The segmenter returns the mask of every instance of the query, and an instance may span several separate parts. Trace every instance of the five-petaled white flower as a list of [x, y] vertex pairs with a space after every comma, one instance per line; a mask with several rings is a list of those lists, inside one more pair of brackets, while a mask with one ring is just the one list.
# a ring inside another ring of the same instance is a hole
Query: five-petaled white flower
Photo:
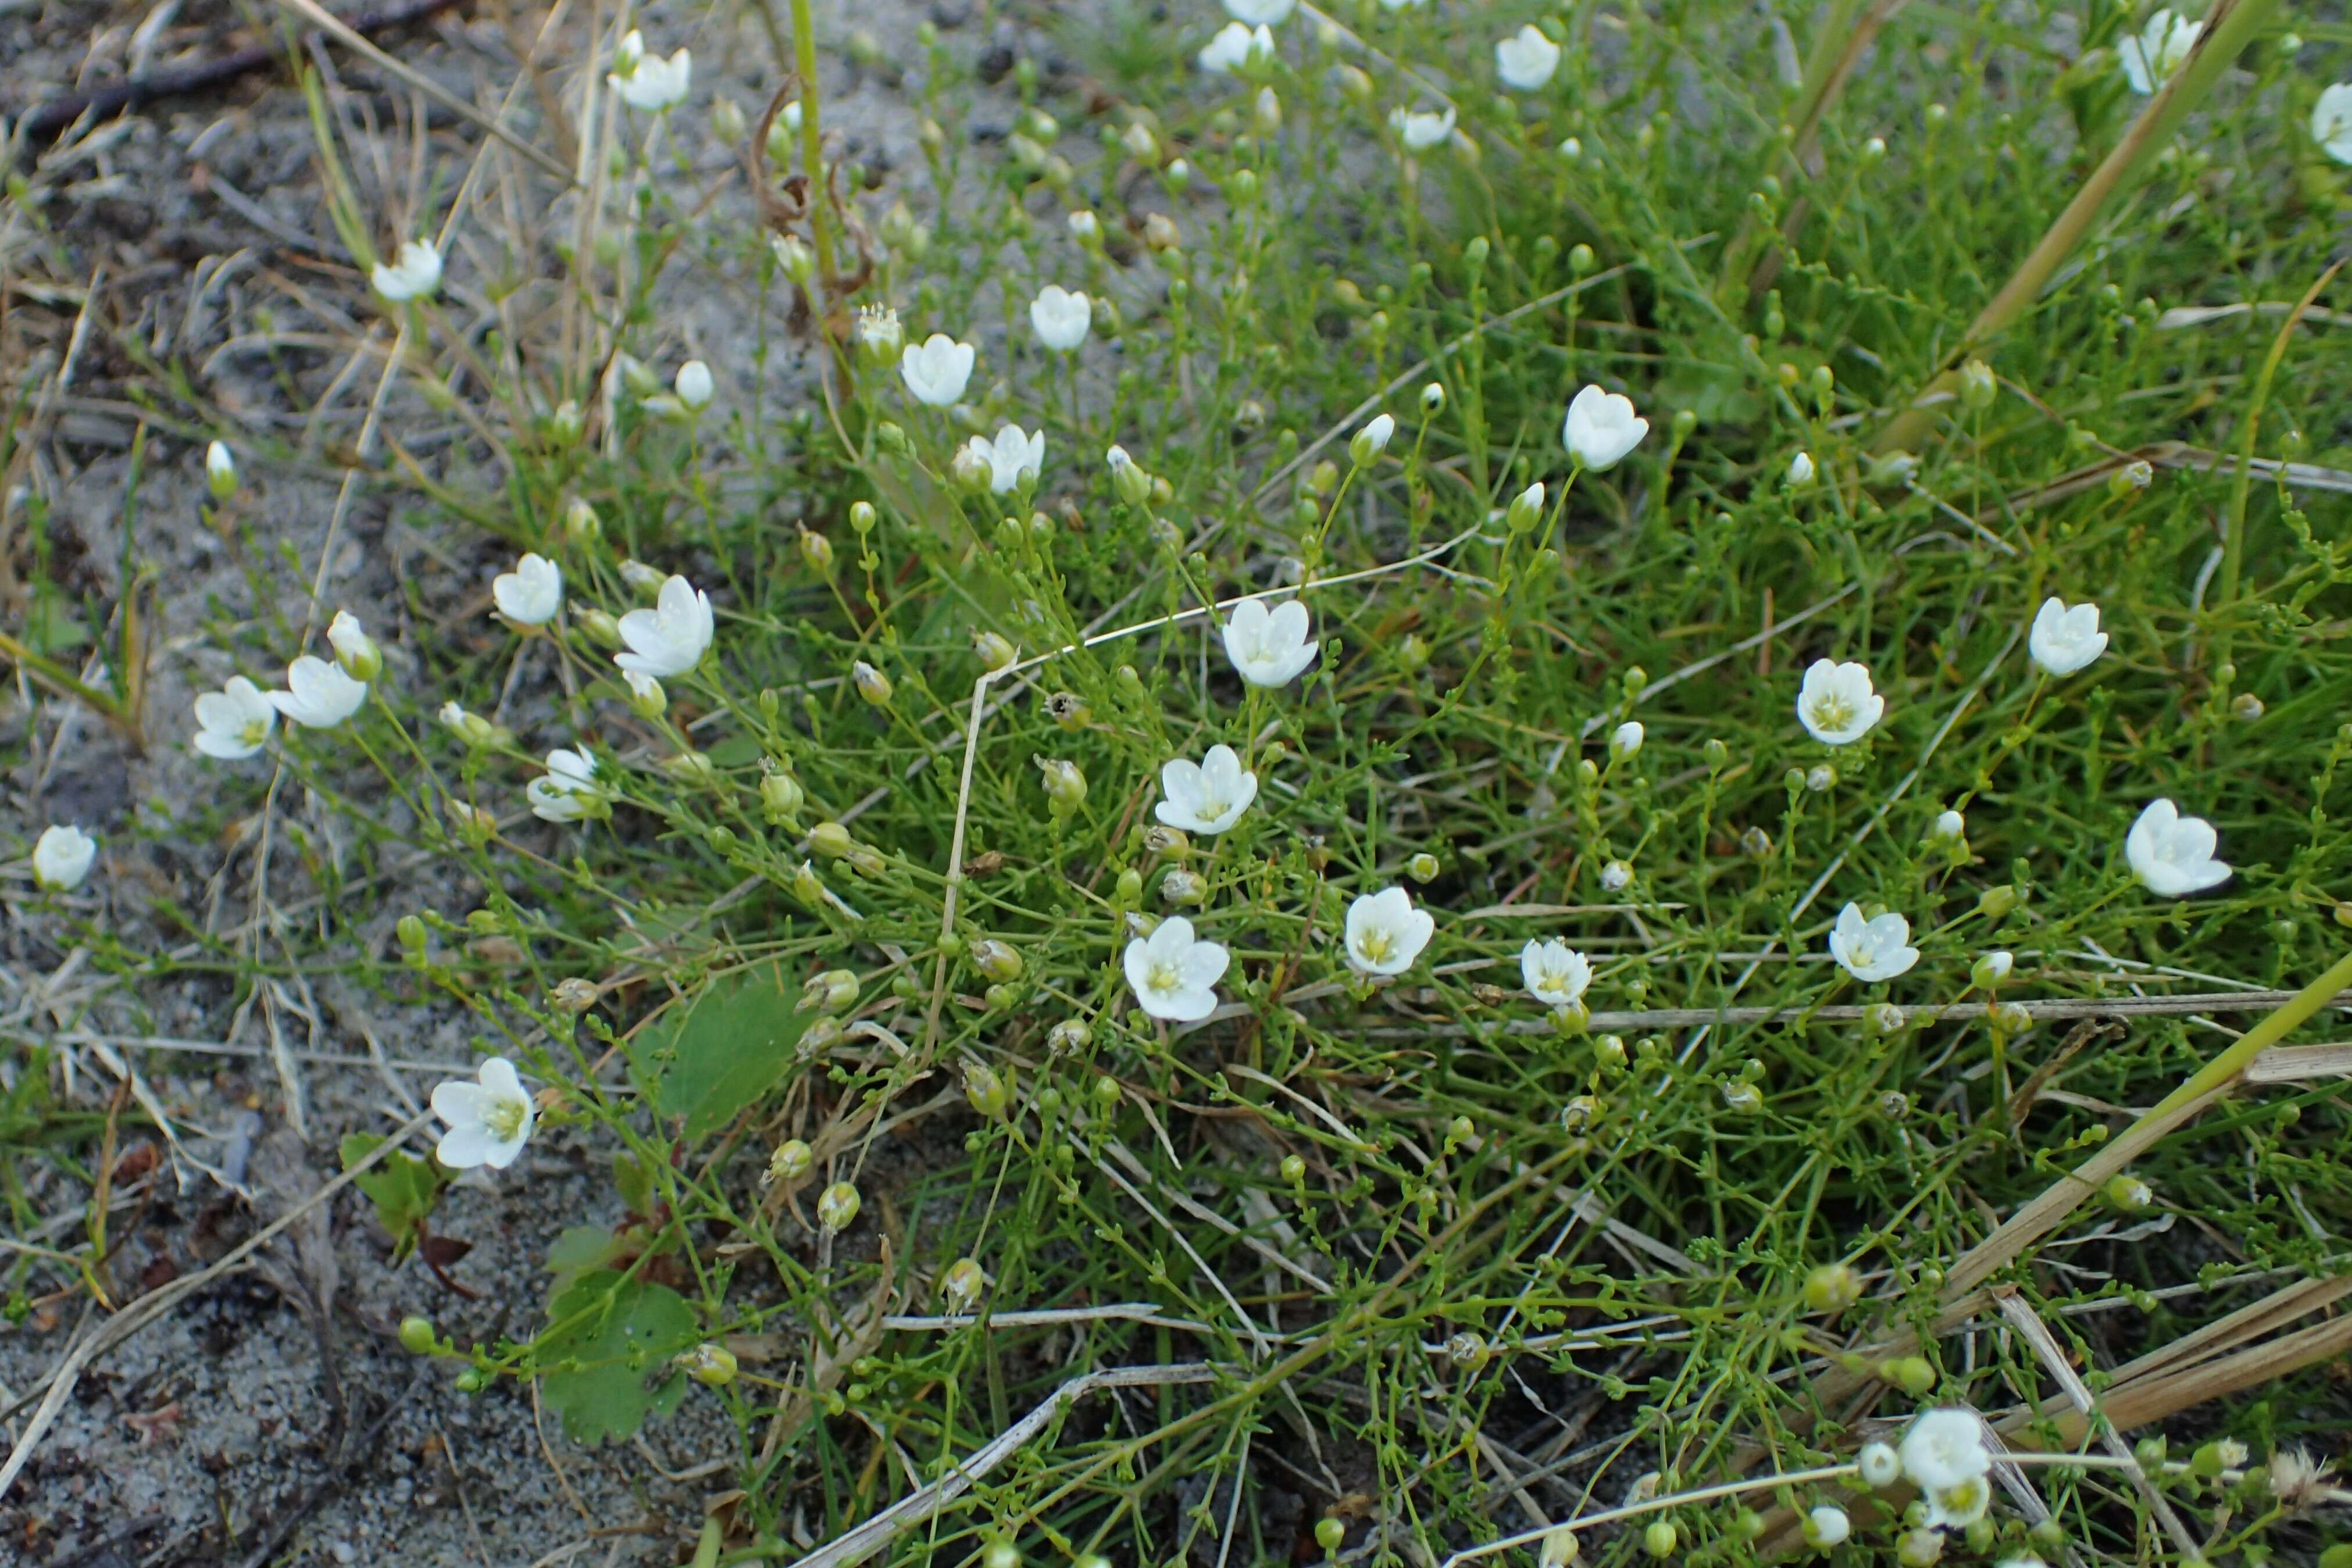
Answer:
[[1237, 20], [1224, 26], [1198, 54], [1198, 62], [1203, 70], [1214, 74], [1228, 74], [1269, 64], [1276, 56], [1276, 45], [1269, 28], [1262, 24], [1253, 26]]
[[1562, 58], [1562, 48], [1532, 24], [1523, 26], [1517, 34], [1497, 41], [1494, 51], [1498, 76], [1506, 86], [1518, 91], [1535, 92], [1549, 84]]
[[65, 892], [79, 885], [87, 875], [97, 851], [97, 841], [75, 824], [51, 824], [41, 833], [32, 852], [31, 864], [37, 885], [47, 892]]
[[1233, 827], [1255, 800], [1259, 787], [1255, 773], [1242, 768], [1238, 756], [1229, 745], [1212, 746], [1199, 764], [1181, 758], [1166, 761], [1161, 769], [1162, 799], [1154, 809], [1160, 823], [1190, 832], [1216, 835]]
[[1897, 1454], [1904, 1475], [1923, 1491], [1930, 1492], [1948, 1489], [1988, 1474], [1992, 1460], [1984, 1440], [1981, 1422], [1973, 1411], [1958, 1407], [1937, 1407], [1921, 1413], [1915, 1418], [1902, 1437]]
[[599, 781], [594, 758], [575, 751], [559, 748], [547, 753], [545, 763], [548, 772], [527, 784], [526, 797], [533, 814], [545, 821], [562, 823], [602, 813], [610, 795]]
[[533, 552], [522, 555], [512, 570], [495, 576], [491, 588], [497, 611], [509, 622], [521, 626], [541, 626], [553, 618], [562, 603], [562, 580], [559, 565]]
[[1366, 976], [1391, 977], [1404, 973], [1415, 962], [1433, 934], [1434, 919], [1427, 911], [1415, 908], [1403, 886], [1390, 886], [1378, 893], [1358, 896], [1349, 905], [1345, 921], [1345, 950], [1349, 965]]
[[628, 105], [644, 112], [660, 113], [681, 102], [688, 95], [691, 73], [690, 51], [682, 47], [667, 59], [646, 53], [642, 34], [633, 29], [621, 41], [608, 81]]
[[1264, 687], [1280, 687], [1291, 682], [1315, 662], [1320, 643], [1307, 639], [1311, 620], [1305, 605], [1294, 598], [1271, 611], [1258, 599], [1247, 599], [1234, 606], [1223, 627], [1223, 641], [1228, 658], [1245, 682]]
[[1879, 723], [1885, 712], [1885, 699], [1874, 692], [1867, 666], [1858, 662], [1839, 662], [1822, 657], [1809, 666], [1802, 680], [1796, 709], [1801, 724], [1816, 740], [1836, 747], [1855, 742]]
[[1287, 19], [1295, 9], [1296, 0], [1223, 0], [1223, 6], [1229, 16], [1238, 22], [1252, 26], [1277, 26]]
[[1590, 984], [1592, 971], [1586, 956], [1558, 938], [1541, 941], [1531, 939], [1525, 945], [1520, 956], [1523, 981], [1528, 993], [1538, 1001], [1551, 1007], [1570, 1007], [1579, 1002]]
[[663, 583], [654, 609], [635, 609], [621, 617], [617, 628], [628, 650], [614, 654], [614, 661], [624, 671], [635, 671], [658, 679], [683, 675], [696, 667], [714, 640], [715, 622], [708, 593], [695, 589], [683, 576], [672, 575]]
[[443, 275], [443, 260], [435, 244], [426, 238], [402, 243], [392, 263], [378, 262], [372, 270], [371, 280], [378, 293], [396, 304], [429, 295], [436, 289]]
[[2315, 101], [2309, 124], [2312, 137], [2328, 157], [2340, 163], [2352, 164], [2352, 83], [2335, 83], [2323, 89]]
[[268, 697], [280, 714], [292, 723], [316, 728], [332, 728], [351, 717], [365, 701], [369, 687], [335, 664], [307, 653], [293, 660], [287, 671], [288, 690], [271, 692]]
[[674, 377], [673, 390], [680, 404], [691, 412], [698, 412], [709, 405], [714, 394], [714, 383], [711, 371], [705, 361], [698, 359], [685, 361]]
[[2232, 869], [2215, 856], [2219, 837], [2211, 823], [2202, 819], [2181, 815], [2170, 799], [2159, 798], [2144, 809], [2126, 834], [2126, 857], [2135, 875], [2153, 893], [2162, 897], [2179, 898], [2216, 886], [2229, 878]]
[[1859, 905], [1850, 902], [1840, 911], [1827, 941], [1834, 960], [1859, 982], [1874, 983], [1894, 978], [1912, 969], [1920, 955], [1909, 943], [1910, 931], [1906, 918], [1892, 911], [1866, 920]]
[[1042, 426], [1034, 433], [1024, 433], [1018, 425], [1009, 424], [1002, 428], [992, 440], [976, 435], [970, 439], [969, 448], [989, 475], [991, 493], [1001, 495], [1015, 490], [1025, 479], [1034, 480], [1041, 472], [1045, 450], [1045, 434]]
[[1608, 392], [1597, 385], [1588, 384], [1576, 394], [1567, 411], [1562, 430], [1563, 445], [1581, 467], [1598, 473], [1613, 466], [1644, 440], [1650, 427], [1647, 420], [1638, 415], [1631, 400], [1621, 394]]
[[903, 382], [917, 400], [932, 407], [948, 407], [962, 397], [973, 369], [976, 349], [941, 333], [933, 333], [919, 345], [905, 350], [898, 361]]
[[2127, 36], [2117, 45], [2117, 55], [2124, 76], [2132, 91], [2142, 96], [2152, 95], [2185, 61], [2201, 36], [2201, 22], [2161, 8], [2150, 17], [2137, 36]]
[[1086, 292], [1067, 290], [1054, 283], [1043, 287], [1028, 307], [1031, 322], [1039, 339], [1048, 349], [1064, 352], [1076, 350], [1089, 334], [1092, 318], [1091, 301]]
[[503, 1170], [520, 1155], [535, 1124], [535, 1105], [509, 1061], [493, 1056], [480, 1064], [476, 1083], [452, 1079], [436, 1086], [431, 1097], [432, 1109], [447, 1127], [436, 1147], [436, 1156], [444, 1166], [459, 1169], [486, 1166]]
[[1444, 143], [1454, 134], [1456, 120], [1455, 110], [1450, 105], [1440, 111], [1410, 110], [1401, 108], [1391, 110], [1389, 127], [1408, 151], [1422, 152]]
[[221, 692], [207, 692], [194, 698], [194, 715], [199, 727], [193, 743], [198, 750], [217, 759], [233, 760], [252, 757], [261, 749], [275, 727], [278, 709], [268, 695], [245, 676], [232, 676]]
[[2029, 631], [2029, 651], [2033, 661], [2053, 676], [2071, 675], [2093, 663], [2105, 651], [2109, 636], [2099, 629], [2100, 611], [2096, 603], [2084, 602], [2070, 608], [2054, 595], [2043, 601]]
[[1230, 955], [1225, 947], [1213, 941], [1196, 938], [1192, 923], [1181, 915], [1164, 919], [1148, 936], [1132, 940], [1125, 949], [1122, 961], [1125, 976], [1139, 1005], [1151, 1017], [1180, 1022], [1192, 1022], [1206, 1018], [1217, 1005], [1214, 987], [1229, 967]]

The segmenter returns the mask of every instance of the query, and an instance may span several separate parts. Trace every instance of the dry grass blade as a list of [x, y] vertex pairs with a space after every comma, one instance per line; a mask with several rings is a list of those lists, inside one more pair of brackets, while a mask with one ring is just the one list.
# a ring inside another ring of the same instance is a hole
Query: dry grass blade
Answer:
[[[2021, 1337], [2063, 1391], [2064, 1398], [2085, 1422], [2095, 1422], [2098, 1413], [2095, 1400], [2040, 1316], [2013, 1287], [2000, 1287], [1991, 1292], [2000, 1313]], [[2198, 1544], [2179, 1516], [2151, 1482], [2111, 1423], [2097, 1423], [2096, 1437], [2106, 1449], [2123, 1462], [2136, 1488], [2185, 1558], [2198, 1554]]]
[[2315, 1082], [2327, 1078], [2352, 1077], [2352, 1042], [2336, 1042], [2302, 1047], [2278, 1047], [2261, 1053], [2247, 1068], [2245, 1078], [2249, 1083], [2287, 1083]]
[[1223, 1374], [1210, 1363], [1114, 1367], [1088, 1373], [1066, 1381], [1020, 1420], [939, 1481], [932, 1482], [803, 1559], [796, 1568], [853, 1568], [886, 1548], [892, 1540], [939, 1514], [1038, 1435], [1069, 1405], [1090, 1393], [1116, 1388], [1159, 1387], [1211, 1383]]

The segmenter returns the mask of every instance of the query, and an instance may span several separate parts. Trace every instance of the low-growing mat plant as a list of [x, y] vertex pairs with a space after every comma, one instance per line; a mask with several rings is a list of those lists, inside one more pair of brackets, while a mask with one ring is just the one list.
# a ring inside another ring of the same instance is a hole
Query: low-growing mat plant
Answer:
[[[454, 1179], [526, 1182], [525, 1145], [559, 1138], [610, 1162], [616, 1222], [546, 1216], [547, 1281], [495, 1340], [411, 1319], [401, 1337], [470, 1393], [526, 1380], [576, 1441], [624, 1441], [692, 1399], [721, 1406], [739, 1439], [693, 1562], [1202, 1563], [1872, 1560], [2342, 1563], [2348, 1141], [2339, 994], [2352, 989], [2352, 668], [2346, 333], [2334, 267], [2347, 180], [2316, 104], [2352, 35], [2263, 0], [2221, 0], [2173, 59], [2174, 22], [2116, 5], [1733, 6], [1111, 4], [1055, 21], [1077, 69], [982, 84], [943, 37], [825, 37], [800, 1], [775, 16], [776, 100], [718, 102], [662, 21], [609, 22], [554, 78], [580, 145], [571, 191], [488, 144], [470, 162], [433, 141], [426, 203], [394, 223], [315, 80], [311, 99], [337, 225], [399, 331], [352, 476], [503, 541], [488, 639], [415, 601], [394, 658], [368, 639], [390, 616], [319, 596], [324, 568], [253, 565], [265, 618], [219, 629], [257, 688], [205, 699], [224, 811], [294, 838], [325, 903], [289, 927], [252, 878], [253, 919], [205, 948], [257, 994], [317, 952], [383, 998], [465, 1009], [487, 1066], [342, 1152], [402, 1254], [463, 1274], [436, 1227]], [[825, 129], [823, 86], [880, 50], [919, 78], [921, 170], [862, 168]], [[729, 355], [690, 360], [665, 311], [713, 278], [742, 309]], [[386, 908], [378, 876], [443, 862], [460, 904]], [[133, 987], [173, 968], [84, 925], [69, 938]], [[422, 410], [462, 421], [461, 455], [429, 465], [401, 441]], [[233, 533], [253, 495], [215, 464], [214, 520]], [[71, 1275], [32, 1252], [9, 1264], [21, 1298]], [[713, 221], [716, 196], [751, 180], [760, 222]], [[400, 916], [390, 961], [357, 942], [378, 912]]]

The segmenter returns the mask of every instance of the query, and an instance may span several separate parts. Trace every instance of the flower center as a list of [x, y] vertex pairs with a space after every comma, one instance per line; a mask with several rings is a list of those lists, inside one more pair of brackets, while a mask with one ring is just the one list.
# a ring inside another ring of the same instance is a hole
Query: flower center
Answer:
[[1822, 728], [1834, 730], [1845, 728], [1853, 723], [1856, 716], [1854, 706], [1842, 695], [1825, 694], [1813, 700], [1812, 714], [1816, 723]]
[[253, 717], [247, 720], [238, 732], [238, 737], [241, 744], [251, 746], [258, 746], [266, 740], [268, 733], [267, 722], [258, 717]]
[[1562, 967], [1546, 967], [1538, 973], [1538, 988], [1550, 991], [1564, 991], [1569, 988], [1570, 978], [1568, 972]]
[[1869, 937], [1862, 936], [1854, 939], [1850, 945], [1852, 963], [1856, 967], [1868, 967], [1875, 961], [1874, 945]]
[[483, 1124], [494, 1136], [503, 1141], [514, 1139], [520, 1131], [527, 1111], [527, 1103], [518, 1099], [500, 1099], [489, 1103], [483, 1114]]
[[1391, 933], [1382, 930], [1368, 930], [1360, 935], [1357, 945], [1360, 955], [1370, 963], [1380, 963], [1387, 961], [1394, 948], [1394, 938]]
[[1176, 965], [1163, 960], [1156, 960], [1149, 966], [1147, 977], [1150, 988], [1156, 992], [1172, 992], [1181, 988], [1181, 977]]

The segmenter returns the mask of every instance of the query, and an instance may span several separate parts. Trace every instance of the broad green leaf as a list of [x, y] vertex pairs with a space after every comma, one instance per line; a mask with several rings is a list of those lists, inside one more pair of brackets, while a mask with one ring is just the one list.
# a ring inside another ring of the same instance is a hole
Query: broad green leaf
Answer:
[[807, 1019], [794, 1009], [800, 988], [788, 983], [779, 965], [765, 965], [711, 982], [693, 1000], [643, 1030], [630, 1051], [640, 1085], [662, 1113], [685, 1118], [685, 1137], [698, 1140], [725, 1124], [771, 1089], [791, 1065]]
[[616, 1240], [610, 1231], [595, 1225], [581, 1225], [565, 1228], [549, 1249], [546, 1267], [555, 1277], [551, 1288], [551, 1296], [561, 1296], [583, 1273], [604, 1268], [616, 1254]]
[[[560, 1414], [568, 1435], [584, 1445], [624, 1439], [636, 1432], [649, 1415], [676, 1407], [677, 1377], [670, 1359], [700, 1337], [693, 1311], [676, 1291], [601, 1269], [578, 1278], [558, 1291], [550, 1306], [551, 1325], [534, 1346], [544, 1397]], [[659, 1374], [660, 1385], [649, 1392], [647, 1376]]]
[[[394, 1262], [402, 1262], [415, 1249], [446, 1185], [434, 1163], [395, 1150], [375, 1167], [357, 1176], [353, 1182], [373, 1200], [379, 1219], [394, 1242]], [[354, 1134], [344, 1137], [339, 1148], [344, 1167], [348, 1170], [373, 1153], [384, 1140], [373, 1135]]]

